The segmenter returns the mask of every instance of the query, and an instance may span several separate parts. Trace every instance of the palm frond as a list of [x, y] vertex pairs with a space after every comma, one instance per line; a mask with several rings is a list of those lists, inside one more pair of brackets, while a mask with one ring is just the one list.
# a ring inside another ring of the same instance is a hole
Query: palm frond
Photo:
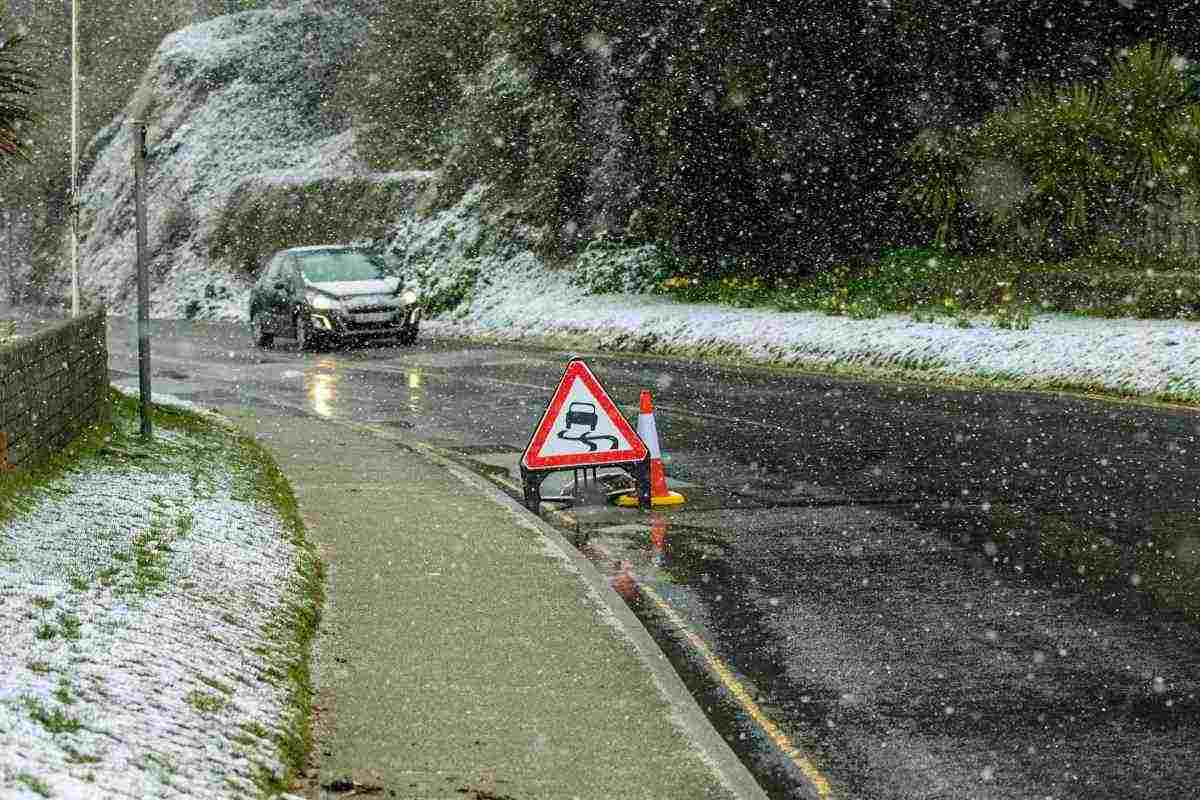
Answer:
[[15, 36], [0, 42], [0, 171], [16, 160], [28, 161], [27, 134], [26, 127], [38, 124], [41, 120], [41, 116], [34, 107], [32, 101], [40, 87], [37, 81], [30, 73], [21, 56], [25, 41], [23, 37]]

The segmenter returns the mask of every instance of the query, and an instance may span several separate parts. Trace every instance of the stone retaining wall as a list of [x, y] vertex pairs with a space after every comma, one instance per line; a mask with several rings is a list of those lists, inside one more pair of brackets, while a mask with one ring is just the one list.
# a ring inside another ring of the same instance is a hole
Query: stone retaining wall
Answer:
[[7, 465], [0, 462], [0, 469], [31, 466], [61, 449], [87, 427], [108, 419], [108, 382], [105, 308], [97, 307], [31, 335], [0, 347], [0, 431], [7, 440]]

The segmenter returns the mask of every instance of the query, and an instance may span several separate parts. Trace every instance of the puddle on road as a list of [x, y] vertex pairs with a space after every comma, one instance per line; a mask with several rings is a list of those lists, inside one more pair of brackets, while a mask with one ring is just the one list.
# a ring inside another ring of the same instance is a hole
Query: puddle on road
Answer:
[[998, 574], [1035, 579], [1053, 589], [1084, 595], [1115, 616], [1155, 617], [1163, 621], [1200, 625], [1200, 517], [1193, 511], [1162, 510], [1121, 519], [1084, 510], [1041, 510], [996, 503], [983, 506], [933, 506], [924, 511], [911, 509], [903, 515], [922, 528], [943, 535], [979, 566], [990, 565]]
[[305, 392], [309, 407], [317, 415], [327, 420], [335, 415], [335, 404], [338, 398], [338, 385], [341, 378], [336, 360], [322, 359], [304, 373]]
[[727, 641], [718, 652], [717, 641], [704, 622], [721, 606], [742, 606], [736, 591], [713, 593], [711, 585], [732, 539], [716, 529], [689, 526], [668, 515], [654, 512], [636, 522], [581, 525], [575, 530], [580, 550], [606, 574], [613, 589], [623, 598], [665, 654], [710, 721], [772, 798], [808, 797], [816, 785], [818, 797], [829, 797], [828, 782], [809, 754], [818, 750], [816, 741], [800, 732], [788, 733], [781, 724], [808, 726], [815, 730], [827, 716], [827, 709], [805, 696], [796, 708], [785, 708], [737, 666], [739, 652], [730, 655]]

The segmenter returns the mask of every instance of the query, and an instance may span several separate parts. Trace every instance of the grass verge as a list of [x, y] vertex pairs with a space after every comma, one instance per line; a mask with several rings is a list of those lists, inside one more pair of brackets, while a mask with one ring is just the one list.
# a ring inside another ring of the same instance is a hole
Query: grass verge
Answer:
[[937, 248], [908, 248], [886, 251], [877, 259], [850, 259], [810, 277], [771, 279], [737, 274], [704, 278], [684, 275], [662, 277], [655, 289], [685, 302], [710, 302], [742, 307], [769, 307], [781, 310], [815, 310], [857, 318], [874, 318], [886, 313], [911, 313], [920, 321], [945, 321], [958, 325], [969, 324], [968, 314], [983, 315], [993, 327], [1027, 329], [1032, 314], [1051, 311], [1099, 317], [1174, 318], [1200, 319], [1200, 260], [1175, 258], [1083, 257], [1053, 264], [1023, 261], [1001, 256], [965, 257]]
[[261, 791], [268, 795], [287, 790], [300, 776], [310, 756], [312, 747], [312, 706], [314, 694], [311, 667], [312, 650], [320, 622], [324, 599], [325, 574], [324, 566], [307, 536], [292, 487], [275, 462], [252, 438], [239, 433], [238, 440], [246, 459], [246, 466], [258, 476], [254, 484], [257, 498], [275, 509], [282, 519], [298, 554], [295, 579], [298, 583], [298, 600], [289, 604], [269, 625], [268, 636], [286, 647], [287, 658], [285, 674], [289, 700], [290, 716], [283, 721], [275, 740], [286, 771], [282, 777], [263, 769], [255, 780]]
[[[113, 427], [110, 421], [88, 427], [65, 447], [31, 468], [24, 468], [9, 472], [0, 472], [0, 525], [12, 518], [15, 514], [29, 510], [36, 506], [39, 497], [51, 484], [85, 459], [98, 456], [110, 439]], [[110, 402], [116, 402], [117, 395], [114, 391], [110, 396]]]
[[[290, 484], [268, 454], [249, 437], [214, 419], [187, 411], [158, 405], [151, 409], [155, 432], [167, 434], [146, 441], [138, 432], [139, 402], [112, 391], [109, 422], [88, 431], [60, 453], [36, 467], [0, 476], [0, 524], [35, 509], [41, 501], [64, 492], [58, 479], [97, 469], [134, 471], [152, 481], [156, 474], [191, 474], [193, 495], [208, 497], [214, 484], [214, 467], [231, 474], [233, 498], [269, 509], [283, 522], [284, 535], [295, 550], [295, 566], [286, 600], [260, 631], [270, 645], [263, 649], [264, 668], [279, 676], [274, 685], [284, 694], [283, 716], [270, 738], [283, 771], [256, 763], [254, 782], [262, 796], [275, 796], [291, 786], [305, 767], [311, 750], [312, 682], [309, 662], [324, 600], [324, 570], [314, 548], [309, 544]], [[196, 519], [190, 511], [178, 511], [166, 498], [152, 496], [148, 528], [135, 534], [130, 551], [113, 553], [114, 562], [93, 575], [73, 575], [71, 586], [80, 592], [95, 584], [142, 596], [172, 591], [169, 566], [174, 542], [194, 534]], [[31, 601], [31, 611], [45, 616], [35, 634], [44, 639], [79, 638], [81, 619], [65, 610], [54, 615], [52, 599], [37, 597]], [[38, 704], [27, 707], [31, 716], [50, 732], [67, 732], [78, 723], [63, 710], [73, 698], [68, 687], [57, 695], [62, 707]], [[211, 676], [201, 682], [214, 691], [192, 691], [186, 699], [195, 709], [215, 717], [233, 706], [227, 699], [232, 689]], [[29, 662], [30, 671], [47, 668], [39, 662]]]
[[[253, 779], [261, 794], [268, 797], [287, 791], [304, 770], [312, 749], [312, 705], [314, 693], [311, 669], [312, 648], [320, 622], [324, 599], [325, 574], [323, 565], [308, 539], [291, 485], [268, 453], [251, 438], [227, 426], [221, 426], [221, 435], [227, 443], [226, 463], [236, 476], [235, 494], [273, 509], [282, 521], [290, 543], [296, 548], [295, 598], [270, 620], [264, 633], [275, 649], [276, 658], [282, 658], [282, 664], [268, 668], [282, 675], [281, 688], [286, 690], [287, 704], [285, 715], [274, 738], [284, 771], [281, 775], [261, 765]], [[213, 436], [214, 421], [185, 410], [156, 406], [154, 424], [167, 428]], [[177, 522], [177, 531], [191, 531], [192, 520], [180, 518]]]
[[[1095, 381], [1036, 377], [1009, 374], [981, 375], [954, 374], [947, 371], [945, 363], [936, 359], [876, 357], [869, 361], [841, 362], [818, 353], [790, 355], [785, 363], [732, 345], [712, 346], [706, 343], [660, 348], [637, 339], [611, 340], [598, 347], [594, 332], [558, 332], [544, 335], [521, 334], [519, 341], [523, 346], [554, 351], [570, 351], [582, 357], [619, 352], [637, 352], [639, 359], [657, 358], [667, 362], [704, 363], [743, 370], [757, 369], [786, 374], [822, 375], [837, 379], [874, 382], [893, 385], [931, 386], [960, 390], [1017, 391], [1155, 406], [1200, 407], [1200, 394], [1185, 389], [1144, 392], [1133, 387], [1125, 388]], [[512, 347], [516, 344], [508, 331], [500, 333], [472, 330], [460, 334], [474, 342]]]

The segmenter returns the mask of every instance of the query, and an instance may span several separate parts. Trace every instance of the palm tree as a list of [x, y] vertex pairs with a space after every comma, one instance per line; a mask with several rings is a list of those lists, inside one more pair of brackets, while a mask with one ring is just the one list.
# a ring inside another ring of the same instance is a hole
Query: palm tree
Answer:
[[0, 172], [16, 160], [28, 161], [27, 134], [22, 132], [22, 127], [39, 122], [40, 116], [31, 106], [30, 102], [38, 87], [37, 83], [28, 73], [20, 57], [20, 51], [24, 44], [24, 37], [12, 36], [0, 42]]

